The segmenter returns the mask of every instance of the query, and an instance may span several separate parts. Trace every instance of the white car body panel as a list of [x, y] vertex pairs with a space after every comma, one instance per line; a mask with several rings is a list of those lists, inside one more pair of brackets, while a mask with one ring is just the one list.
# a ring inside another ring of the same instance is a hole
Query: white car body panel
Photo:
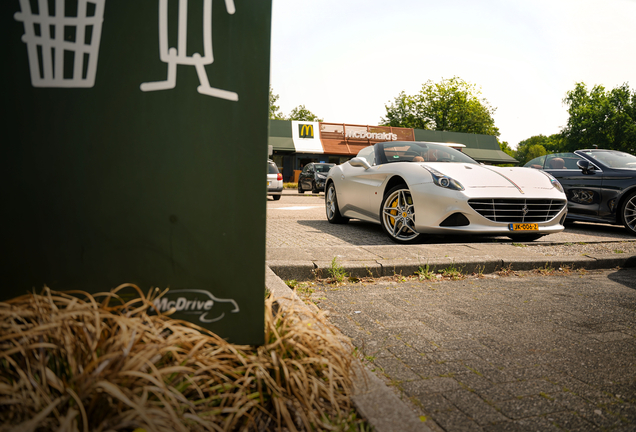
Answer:
[[[353, 166], [349, 162], [333, 167], [329, 174], [328, 181], [334, 182], [340, 213], [345, 217], [380, 223], [381, 205], [389, 183], [394, 177], [399, 176], [410, 190], [415, 210], [415, 230], [420, 233], [455, 234], [461, 233], [480, 234], [511, 235], [509, 223], [493, 221], [481, 215], [468, 204], [468, 200], [477, 198], [492, 199], [546, 199], [567, 201], [564, 193], [556, 188], [549, 177], [540, 171], [531, 168], [487, 166], [475, 163], [441, 162], [396, 162], [374, 165], [370, 167]], [[551, 220], [538, 223], [539, 234], [548, 234], [562, 231], [564, 227], [560, 224], [567, 211], [567, 206], [563, 204], [563, 209]], [[457, 181], [465, 188], [461, 191], [442, 187], [435, 184], [431, 173], [424, 167], [429, 167]], [[440, 226], [441, 223], [455, 213], [462, 213], [470, 223], [465, 226]]]

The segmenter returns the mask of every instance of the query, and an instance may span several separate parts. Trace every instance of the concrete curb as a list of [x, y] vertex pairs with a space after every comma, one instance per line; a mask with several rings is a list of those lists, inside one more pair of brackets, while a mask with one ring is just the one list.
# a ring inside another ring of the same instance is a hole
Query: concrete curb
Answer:
[[[356, 372], [354, 376], [354, 394], [351, 398], [359, 413], [374, 427], [376, 432], [432, 432], [430, 428], [419, 419], [404, 402], [375, 375], [363, 366], [359, 361], [354, 366]], [[269, 266], [266, 266], [265, 283], [267, 288], [277, 300], [282, 308], [289, 308], [310, 313], [310, 309], [302, 301], [272, 270]]]
[[[414, 275], [422, 266], [432, 272], [445, 269], [451, 266], [465, 273], [476, 273], [489, 274], [505, 269], [516, 271], [523, 271], [549, 267], [553, 268], [588, 269], [606, 269], [618, 267], [636, 267], [636, 256], [627, 256], [623, 257], [614, 255], [591, 255], [560, 257], [544, 256], [530, 256], [499, 259], [487, 257], [439, 258], [418, 262], [391, 259], [370, 261], [366, 260], [348, 260], [338, 261], [338, 265], [344, 269], [348, 275], [356, 277], [377, 277], [399, 275]], [[317, 278], [328, 278], [331, 261], [289, 261], [271, 260], [266, 263], [271, 270], [282, 280], [292, 280], [305, 281]]]

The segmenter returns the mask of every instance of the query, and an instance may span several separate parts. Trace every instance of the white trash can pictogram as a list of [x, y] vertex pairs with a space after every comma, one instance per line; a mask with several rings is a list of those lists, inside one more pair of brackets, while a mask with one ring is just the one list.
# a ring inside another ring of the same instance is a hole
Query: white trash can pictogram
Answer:
[[37, 0], [39, 1], [20, 0], [21, 11], [14, 14], [14, 19], [23, 22], [25, 32], [21, 40], [26, 43], [32, 86], [37, 87], [69, 87], [88, 88], [94, 86], [103, 19], [105, 0], [79, 0], [70, 3], [71, 7], [63, 0]]

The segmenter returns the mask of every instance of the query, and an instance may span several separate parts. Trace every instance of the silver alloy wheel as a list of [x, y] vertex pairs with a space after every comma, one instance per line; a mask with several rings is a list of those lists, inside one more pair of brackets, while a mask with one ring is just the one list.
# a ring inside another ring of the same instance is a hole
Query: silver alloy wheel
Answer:
[[636, 234], [636, 193], [634, 193], [630, 196], [629, 196], [623, 205], [623, 209], [622, 214], [624, 226], [633, 234]]
[[419, 234], [415, 229], [415, 211], [411, 195], [409, 189], [398, 189], [391, 192], [389, 196], [384, 201], [382, 212], [383, 225], [388, 234], [398, 241], [407, 242], [416, 238]]
[[336, 189], [334, 183], [330, 182], [327, 187], [325, 195], [325, 205], [327, 218], [329, 223], [334, 224], [347, 224], [350, 218], [342, 216], [338, 204]]
[[329, 220], [333, 220], [336, 213], [336, 201], [335, 186], [331, 183], [330, 183], [325, 199], [327, 216]]

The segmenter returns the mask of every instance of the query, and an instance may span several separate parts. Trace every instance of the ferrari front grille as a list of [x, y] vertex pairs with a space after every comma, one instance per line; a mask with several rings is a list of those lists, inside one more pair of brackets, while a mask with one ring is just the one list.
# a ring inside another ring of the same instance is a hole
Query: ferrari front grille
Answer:
[[510, 223], [533, 223], [546, 222], [555, 218], [563, 209], [567, 205], [567, 200], [539, 199], [509, 199], [495, 198], [493, 199], [471, 199], [467, 202], [476, 212], [488, 219], [495, 222]]

